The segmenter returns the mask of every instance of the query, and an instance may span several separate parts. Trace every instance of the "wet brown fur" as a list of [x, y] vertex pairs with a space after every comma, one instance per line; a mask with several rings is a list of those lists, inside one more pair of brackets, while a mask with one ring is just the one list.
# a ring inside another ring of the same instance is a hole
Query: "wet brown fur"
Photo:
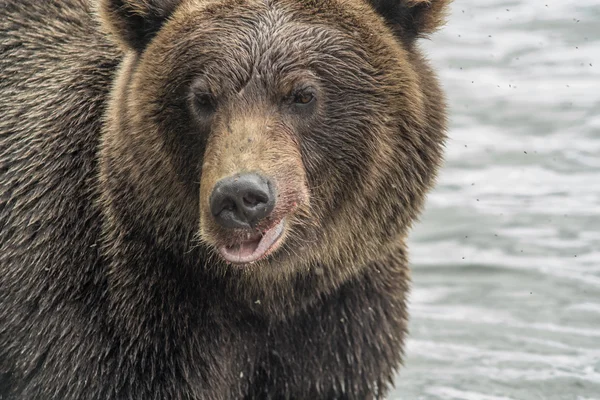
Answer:
[[[448, 0], [266, 0], [102, 0], [97, 9], [100, 19], [94, 19], [94, 8], [86, 0], [0, 1], [0, 397], [15, 399], [360, 399], [384, 397], [400, 362], [407, 317], [405, 304], [409, 281], [404, 238], [420, 212], [440, 164], [445, 133], [445, 104], [436, 79], [414, 40], [433, 32], [442, 23]], [[226, 232], [212, 220], [207, 201], [214, 184], [224, 177], [247, 171], [259, 172], [274, 181], [279, 197], [274, 213], [256, 228], [265, 231], [283, 217], [287, 218], [283, 245], [265, 259], [243, 268], [225, 264], [215, 248], [244, 237], [245, 232]], [[317, 101], [311, 113], [290, 112], [289, 96], [299, 82], [315, 88]], [[217, 100], [209, 117], [195, 110], [194, 84]], [[100, 20], [112, 41], [99, 29]]]

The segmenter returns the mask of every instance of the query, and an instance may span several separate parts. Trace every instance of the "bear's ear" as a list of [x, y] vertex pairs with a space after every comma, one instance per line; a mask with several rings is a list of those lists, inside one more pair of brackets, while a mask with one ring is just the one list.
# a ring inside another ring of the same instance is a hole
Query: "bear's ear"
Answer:
[[141, 52], [159, 30], [163, 24], [173, 12], [181, 0], [99, 0], [99, 13], [103, 23], [125, 49], [132, 49], [136, 51]]
[[432, 33], [444, 23], [448, 6], [453, 0], [367, 0], [379, 14], [383, 16], [384, 18], [397, 33], [408, 39], [412, 39]]

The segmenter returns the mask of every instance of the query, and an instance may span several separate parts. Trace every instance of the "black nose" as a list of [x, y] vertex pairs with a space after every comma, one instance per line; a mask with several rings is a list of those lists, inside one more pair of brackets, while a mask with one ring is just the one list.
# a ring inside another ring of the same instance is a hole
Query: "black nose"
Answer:
[[255, 173], [244, 173], [222, 179], [216, 184], [210, 197], [210, 205], [211, 211], [217, 222], [222, 226], [226, 228], [248, 228], [254, 226], [273, 211], [276, 196], [273, 187], [267, 179]]

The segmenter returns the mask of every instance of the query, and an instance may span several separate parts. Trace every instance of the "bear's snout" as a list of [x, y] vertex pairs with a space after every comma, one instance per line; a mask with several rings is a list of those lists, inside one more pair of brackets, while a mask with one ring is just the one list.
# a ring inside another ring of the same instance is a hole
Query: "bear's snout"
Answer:
[[255, 227], [259, 222], [271, 214], [275, 206], [276, 198], [275, 190], [269, 179], [257, 173], [246, 173], [235, 175], [222, 179], [215, 184], [209, 199], [211, 213], [217, 223], [224, 228], [235, 229]]
[[293, 231], [308, 219], [309, 195], [303, 163], [295, 133], [275, 116], [262, 109], [235, 112], [219, 117], [208, 138], [201, 171], [200, 194], [200, 238], [217, 250], [225, 261], [232, 264], [249, 264], [265, 259], [282, 245]]

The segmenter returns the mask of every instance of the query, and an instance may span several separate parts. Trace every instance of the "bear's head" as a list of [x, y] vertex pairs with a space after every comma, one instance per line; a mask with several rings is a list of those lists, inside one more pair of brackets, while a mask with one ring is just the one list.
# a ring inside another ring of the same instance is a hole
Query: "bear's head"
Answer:
[[146, 242], [177, 257], [201, 247], [198, 267], [232, 271], [265, 284], [313, 270], [339, 283], [357, 274], [370, 263], [402, 248], [404, 237], [420, 210], [441, 160], [445, 125], [444, 103], [435, 78], [417, 48], [416, 39], [434, 31], [442, 21], [449, 0], [101, 0], [99, 12], [104, 25], [123, 51], [124, 59], [112, 92], [100, 154], [102, 191], [107, 222], [123, 237]]

